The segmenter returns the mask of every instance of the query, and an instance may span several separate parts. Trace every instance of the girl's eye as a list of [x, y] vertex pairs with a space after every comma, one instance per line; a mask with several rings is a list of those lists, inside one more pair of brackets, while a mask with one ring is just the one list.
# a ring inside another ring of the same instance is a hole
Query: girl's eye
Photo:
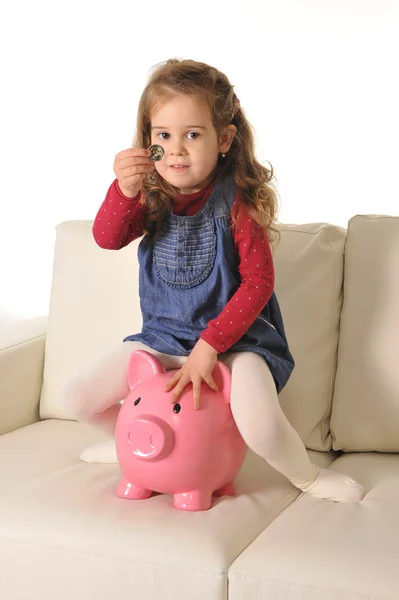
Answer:
[[[200, 133], [196, 132], [190, 132], [186, 135], [191, 136], [195, 136], [188, 139], [190, 139], [195, 140], [196, 138], [197, 140], [200, 135]], [[166, 132], [161, 132], [157, 135], [163, 140], [166, 140], [170, 138], [168, 137], [162, 137], [165, 136], [170, 136], [170, 134]]]

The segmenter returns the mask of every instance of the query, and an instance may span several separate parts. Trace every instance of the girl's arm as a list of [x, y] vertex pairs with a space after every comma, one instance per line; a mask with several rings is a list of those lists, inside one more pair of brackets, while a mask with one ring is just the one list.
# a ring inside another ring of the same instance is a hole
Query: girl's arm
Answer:
[[143, 226], [144, 208], [140, 201], [140, 191], [135, 198], [128, 198], [121, 193], [119, 186], [116, 178], [111, 185], [103, 202], [97, 214], [92, 228], [93, 236], [97, 244], [102, 248], [112, 250], [117, 250], [126, 246], [131, 242], [143, 234]]
[[207, 342], [219, 353], [225, 352], [247, 332], [269, 300], [273, 292], [275, 275], [272, 254], [267, 234], [263, 228], [250, 218], [244, 206], [239, 203], [239, 193], [238, 191], [233, 207], [233, 213], [238, 216], [238, 212], [241, 212], [239, 226], [233, 228], [234, 242], [239, 262], [238, 266], [241, 278], [241, 284], [218, 317], [209, 322], [207, 328], [202, 332], [200, 337]]

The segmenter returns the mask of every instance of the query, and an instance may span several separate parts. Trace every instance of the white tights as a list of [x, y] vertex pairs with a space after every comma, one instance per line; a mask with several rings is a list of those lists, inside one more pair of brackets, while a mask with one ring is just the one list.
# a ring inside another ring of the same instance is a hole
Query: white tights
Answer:
[[[232, 374], [231, 397], [231, 409], [238, 428], [248, 447], [291, 481], [294, 486], [314, 496], [341, 502], [359, 502], [365, 493], [360, 485], [344, 474], [318, 467], [311, 462], [301, 438], [287, 420], [280, 406], [274, 380], [266, 362], [259, 354], [248, 352], [222, 354], [219, 359], [227, 365]], [[179, 368], [184, 364], [186, 357], [163, 354], [152, 349], [139, 342], [123, 342], [92, 367], [81, 373], [66, 385], [62, 399], [62, 404], [70, 415], [78, 420], [98, 427], [113, 439], [108, 443], [97, 444], [84, 452], [80, 458], [88, 462], [116, 462], [115, 446], [113, 441], [116, 421], [120, 408], [120, 403], [128, 394], [127, 366], [132, 352], [138, 349], [145, 350], [158, 357], [168, 370]]]

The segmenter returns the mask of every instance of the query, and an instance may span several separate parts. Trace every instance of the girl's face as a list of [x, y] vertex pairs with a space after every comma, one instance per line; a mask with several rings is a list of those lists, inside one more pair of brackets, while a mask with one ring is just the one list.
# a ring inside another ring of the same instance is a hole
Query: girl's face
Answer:
[[234, 125], [228, 126], [223, 134], [219, 137], [212, 123], [209, 107], [187, 96], [178, 95], [161, 106], [151, 115], [151, 144], [159, 144], [164, 148], [165, 154], [162, 160], [154, 163], [159, 175], [169, 183], [178, 188], [181, 194], [190, 194], [199, 191], [207, 186], [213, 179], [219, 153], [228, 151], [233, 140], [236, 129]]

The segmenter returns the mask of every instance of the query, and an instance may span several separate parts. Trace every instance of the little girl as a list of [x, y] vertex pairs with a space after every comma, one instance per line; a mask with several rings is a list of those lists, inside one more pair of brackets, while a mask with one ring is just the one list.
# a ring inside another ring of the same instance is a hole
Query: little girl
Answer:
[[[127, 337], [97, 364], [74, 378], [65, 388], [62, 401], [71, 416], [101, 428], [112, 438], [111, 457], [106, 455], [109, 445], [100, 444], [86, 450], [81, 457], [87, 461], [108, 462], [116, 460], [113, 437], [121, 400], [128, 396], [127, 367], [131, 353], [139, 347], [157, 356], [168, 369], [180, 369], [164, 388], [171, 393], [171, 401], [176, 402], [186, 386], [192, 384], [195, 409], [200, 408], [200, 388], [203, 380], [213, 390], [217, 389], [212, 373], [217, 360], [223, 361], [232, 372], [231, 409], [239, 430], [247, 445], [300, 489], [314, 496], [341, 502], [359, 502], [363, 496], [362, 486], [343, 474], [311, 464], [302, 440], [284, 416], [277, 398], [295, 367], [288, 345], [279, 306], [274, 290], [274, 272], [271, 245], [278, 233], [274, 228], [277, 206], [276, 195], [270, 183], [273, 173], [259, 163], [255, 158], [253, 132], [227, 77], [215, 68], [190, 60], [169, 60], [154, 71], [140, 99], [134, 147], [117, 154], [114, 165], [115, 178], [96, 217], [93, 229], [94, 239], [101, 248], [118, 250], [144, 234], [139, 246], [139, 288], [143, 322], [142, 332]], [[162, 146], [153, 152], [146, 149], [151, 145]]]

